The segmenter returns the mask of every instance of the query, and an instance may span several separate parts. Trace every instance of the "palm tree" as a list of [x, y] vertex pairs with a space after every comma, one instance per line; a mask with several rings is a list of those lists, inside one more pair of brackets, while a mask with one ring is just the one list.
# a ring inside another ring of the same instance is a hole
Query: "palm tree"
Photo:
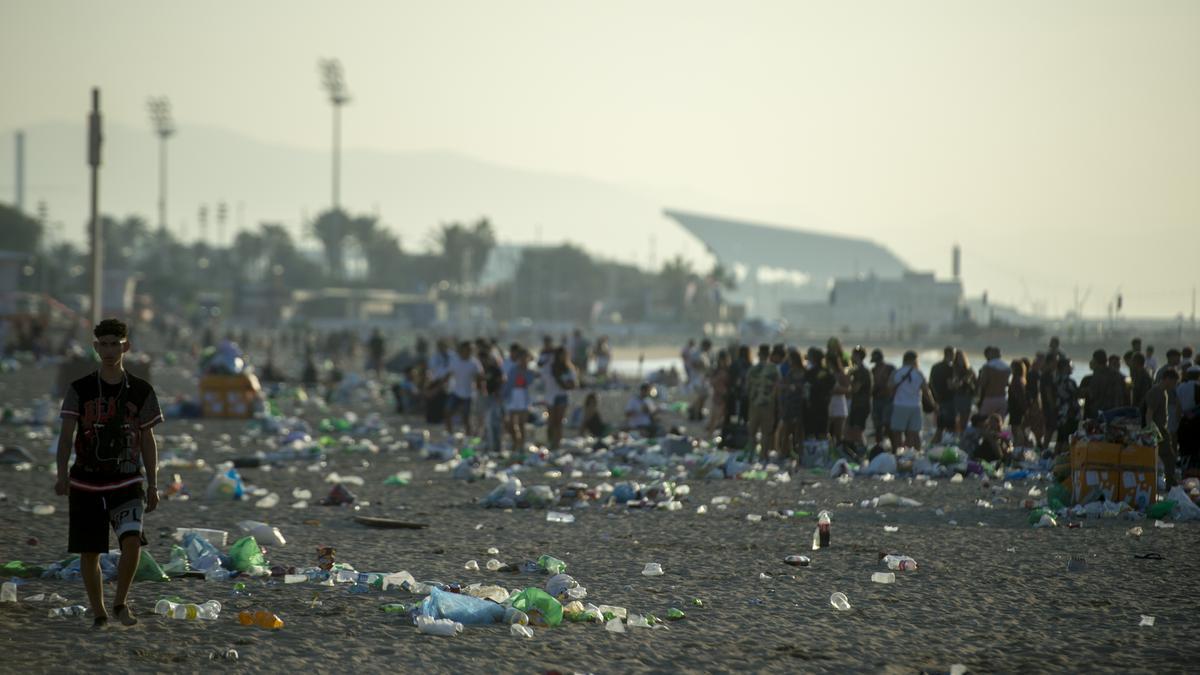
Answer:
[[332, 209], [321, 213], [313, 223], [312, 228], [314, 234], [321, 243], [324, 251], [327, 266], [330, 276], [336, 280], [341, 280], [345, 277], [344, 250], [346, 240], [351, 234], [351, 221], [347, 214], [340, 209]]

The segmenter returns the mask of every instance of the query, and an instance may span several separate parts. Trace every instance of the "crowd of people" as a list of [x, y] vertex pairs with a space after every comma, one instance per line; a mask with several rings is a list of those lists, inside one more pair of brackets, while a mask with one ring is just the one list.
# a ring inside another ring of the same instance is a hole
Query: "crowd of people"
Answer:
[[[798, 462], [806, 442], [823, 441], [849, 458], [864, 459], [889, 448], [921, 448], [925, 426], [932, 444], [953, 442], [977, 459], [1009, 461], [1015, 450], [1034, 449], [1044, 454], [1065, 452], [1083, 421], [1128, 414], [1156, 430], [1168, 482], [1175, 484], [1177, 461], [1200, 469], [1200, 424], [1197, 420], [1200, 357], [1190, 347], [1170, 348], [1160, 365], [1153, 349], [1135, 337], [1124, 354], [1095, 350], [1082, 377], [1056, 337], [1032, 357], [1005, 358], [998, 347], [985, 347], [982, 364], [974, 368], [966, 351], [949, 346], [926, 372], [915, 351], [906, 351], [898, 363], [890, 363], [881, 349], [845, 348], [835, 336], [822, 347], [799, 348], [782, 344], [752, 346], [734, 341], [718, 349], [711, 339], [692, 340], [681, 350], [682, 377], [672, 369], [633, 388], [618, 421], [606, 423], [596, 392], [611, 383], [612, 351], [605, 337], [590, 342], [578, 329], [556, 340], [546, 335], [536, 350], [516, 342], [503, 346], [494, 337], [465, 341], [417, 339], [415, 346], [389, 358], [385, 338], [376, 330], [364, 341], [349, 332], [332, 334], [319, 341], [296, 334], [281, 342], [306, 353], [303, 383], [317, 384], [316, 354], [343, 354], [356, 361], [365, 353], [366, 370], [381, 375], [388, 371], [405, 373], [401, 383], [392, 386], [402, 412], [423, 415], [428, 424], [444, 425], [447, 432], [479, 433], [488, 448], [499, 449], [506, 435], [515, 448], [529, 444], [528, 423], [544, 421], [546, 446], [557, 449], [567, 424], [595, 437], [619, 428], [654, 437], [664, 432], [657, 386], [679, 384], [687, 400], [687, 418], [709, 437], [763, 459], [772, 455]], [[582, 401], [570, 406], [572, 393], [583, 390]]]
[[899, 365], [889, 363], [881, 350], [855, 346], [847, 352], [837, 338], [831, 338], [823, 349], [814, 346], [805, 351], [781, 344], [758, 346], [756, 362], [748, 345], [735, 344], [715, 351], [710, 340], [691, 341], [681, 352], [693, 419], [700, 419], [708, 402], [707, 432], [719, 435], [765, 459], [775, 450], [782, 457], [798, 458], [805, 440], [826, 440], [854, 458], [883, 449], [887, 440], [891, 447], [920, 447], [926, 415], [934, 423], [933, 444], [952, 438], [975, 458], [1007, 462], [1015, 448], [1063, 452], [1082, 421], [1119, 414], [1135, 416], [1159, 433], [1159, 448], [1169, 484], [1173, 484], [1180, 455], [1190, 467], [1197, 462], [1197, 390], [1200, 386], [1200, 364], [1190, 347], [1167, 350], [1166, 363], [1158, 365], [1153, 348], [1136, 338], [1123, 356], [1096, 349], [1088, 364], [1089, 372], [1076, 383], [1073, 360], [1063, 351], [1057, 338], [1032, 358], [1005, 359], [998, 347], [986, 347], [982, 366], [973, 369], [965, 351], [948, 346], [926, 377], [913, 350], [905, 353]]

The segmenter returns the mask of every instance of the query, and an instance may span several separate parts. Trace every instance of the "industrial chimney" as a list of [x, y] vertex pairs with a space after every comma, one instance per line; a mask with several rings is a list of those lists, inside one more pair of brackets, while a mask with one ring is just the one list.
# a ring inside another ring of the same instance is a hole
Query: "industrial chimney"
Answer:
[[952, 276], [955, 281], [961, 280], [961, 249], [959, 245], [955, 244], [952, 249]]

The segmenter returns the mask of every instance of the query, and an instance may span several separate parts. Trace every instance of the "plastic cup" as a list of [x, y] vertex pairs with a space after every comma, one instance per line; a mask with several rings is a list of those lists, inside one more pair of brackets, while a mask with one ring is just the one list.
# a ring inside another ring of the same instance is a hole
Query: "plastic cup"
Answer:
[[830, 597], [830, 603], [837, 611], [847, 611], [851, 609], [851, 606], [846, 595], [840, 592], [835, 592]]

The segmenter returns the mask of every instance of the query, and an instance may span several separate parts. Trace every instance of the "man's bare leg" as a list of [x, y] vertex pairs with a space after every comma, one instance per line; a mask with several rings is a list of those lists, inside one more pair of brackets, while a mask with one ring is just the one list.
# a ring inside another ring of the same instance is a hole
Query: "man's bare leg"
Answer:
[[81, 574], [89, 600], [89, 604], [93, 613], [95, 625], [99, 627], [104, 625], [108, 619], [108, 615], [104, 602], [101, 571], [99, 563], [100, 553], [81, 553], [80, 558], [80, 566]]
[[136, 624], [138, 619], [127, 608], [127, 600], [129, 589], [140, 560], [140, 534], [128, 534], [121, 538], [121, 553], [118, 565], [118, 573], [116, 594], [114, 600], [114, 610], [118, 618], [124, 625], [129, 626]]

